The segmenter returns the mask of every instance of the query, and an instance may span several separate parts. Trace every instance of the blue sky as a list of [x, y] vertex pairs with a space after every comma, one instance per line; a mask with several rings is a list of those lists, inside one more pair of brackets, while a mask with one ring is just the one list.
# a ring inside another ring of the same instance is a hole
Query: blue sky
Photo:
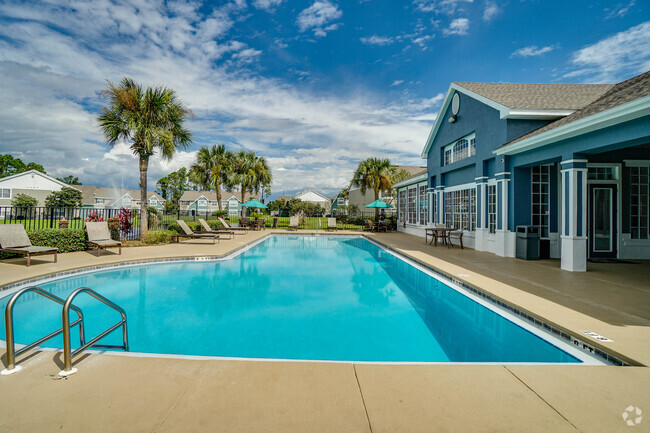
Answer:
[[96, 115], [103, 102], [98, 94], [107, 79], [117, 81], [127, 75], [146, 85], [171, 86], [196, 115], [187, 123], [194, 135], [194, 145], [167, 162], [154, 157], [148, 174], [151, 187], [162, 176], [182, 166], [190, 165], [199, 146], [223, 142], [234, 150], [250, 149], [267, 158], [274, 174], [273, 195], [311, 188], [329, 195], [347, 184], [358, 162], [370, 156], [386, 157], [399, 164], [424, 165], [419, 155], [451, 81], [588, 83], [617, 82], [650, 69], [650, 4], [636, 0], [617, 1], [383, 0], [238, 0], [214, 2], [186, 1], [72, 1], [16, 2], [4, 0], [0, 12], [0, 152], [43, 164], [54, 176], [77, 175], [85, 185], [138, 187], [137, 160], [124, 143], [108, 149], [97, 130]]

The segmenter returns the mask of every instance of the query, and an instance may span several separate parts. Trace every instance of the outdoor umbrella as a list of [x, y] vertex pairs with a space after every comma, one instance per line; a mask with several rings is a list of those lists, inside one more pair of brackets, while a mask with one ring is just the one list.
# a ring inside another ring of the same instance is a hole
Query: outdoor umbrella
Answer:
[[394, 207], [390, 205], [383, 201], [379, 199], [366, 206], [366, 208], [392, 208]]
[[268, 207], [256, 199], [252, 199], [241, 205], [242, 207], [257, 208], [262, 208], [267, 209]]

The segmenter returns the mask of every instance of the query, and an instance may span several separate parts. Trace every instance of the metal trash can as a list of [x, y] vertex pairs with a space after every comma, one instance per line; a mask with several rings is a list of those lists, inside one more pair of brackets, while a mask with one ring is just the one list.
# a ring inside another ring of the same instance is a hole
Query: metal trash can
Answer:
[[539, 228], [536, 226], [516, 226], [516, 258], [527, 260], [536, 260], [540, 259], [540, 237]]

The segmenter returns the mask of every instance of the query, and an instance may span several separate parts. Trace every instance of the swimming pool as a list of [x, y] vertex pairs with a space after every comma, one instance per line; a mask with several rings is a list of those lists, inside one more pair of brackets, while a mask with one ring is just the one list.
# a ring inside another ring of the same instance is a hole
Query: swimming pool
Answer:
[[[457, 362], [503, 363], [522, 362], [565, 363], [593, 363], [597, 361], [559, 340], [555, 340], [512, 317], [507, 319], [479, 299], [434, 277], [431, 273], [361, 237], [272, 235], [229, 259], [130, 266], [88, 273], [44, 283], [38, 286], [63, 298], [80, 286], [90, 287], [123, 307], [127, 311], [130, 351], [144, 353], [251, 358], [383, 362]], [[17, 303], [14, 310], [16, 343], [28, 343], [60, 327], [61, 307], [29, 294]], [[90, 298], [78, 297], [74, 303], [84, 310], [87, 338], [93, 337], [120, 318], [116, 312]], [[107, 344], [121, 344], [119, 330], [103, 341]], [[48, 347], [62, 347], [60, 338], [51, 341]], [[8, 300], [6, 296], [0, 302], [3, 308]], [[78, 342], [73, 330], [72, 342]]]

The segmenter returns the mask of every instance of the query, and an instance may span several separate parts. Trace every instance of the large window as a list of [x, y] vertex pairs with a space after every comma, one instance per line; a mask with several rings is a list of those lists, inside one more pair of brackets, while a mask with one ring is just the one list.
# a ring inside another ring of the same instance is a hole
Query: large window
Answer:
[[476, 151], [475, 146], [475, 134], [473, 133], [462, 138], [451, 144], [447, 145], [444, 149], [444, 158], [443, 165], [448, 165], [475, 155]]
[[419, 185], [419, 225], [426, 225], [428, 221], [428, 202], [426, 188], [427, 190], [426, 184]]
[[496, 185], [488, 185], [488, 225], [489, 233], [496, 233], [496, 218], [497, 214], [496, 197]]
[[630, 213], [631, 221], [630, 219], [631, 239], [648, 239], [649, 211], [650, 167], [631, 167], [630, 200]]
[[399, 190], [399, 198], [398, 196], [399, 201], [398, 205], [399, 207], [398, 212], [399, 210], [399, 218], [402, 222], [407, 220], [407, 190], [408, 189], [404, 188]]
[[445, 207], [445, 223], [447, 227], [452, 227], [456, 229], [460, 229], [474, 231], [476, 228], [476, 188], [466, 189], [448, 192], [444, 193]]
[[0, 188], [0, 198], [4, 198], [6, 199], [11, 198], [11, 190], [12, 189]]
[[549, 225], [550, 211], [549, 207], [550, 177], [550, 165], [540, 165], [542, 166], [533, 167], [531, 171], [532, 175], [532, 218], [531, 225], [539, 227], [540, 237], [544, 238], [548, 238], [549, 234]]
[[417, 220], [417, 209], [416, 205], [417, 197], [417, 187], [412, 187], [408, 189], [408, 224], [415, 224]]

